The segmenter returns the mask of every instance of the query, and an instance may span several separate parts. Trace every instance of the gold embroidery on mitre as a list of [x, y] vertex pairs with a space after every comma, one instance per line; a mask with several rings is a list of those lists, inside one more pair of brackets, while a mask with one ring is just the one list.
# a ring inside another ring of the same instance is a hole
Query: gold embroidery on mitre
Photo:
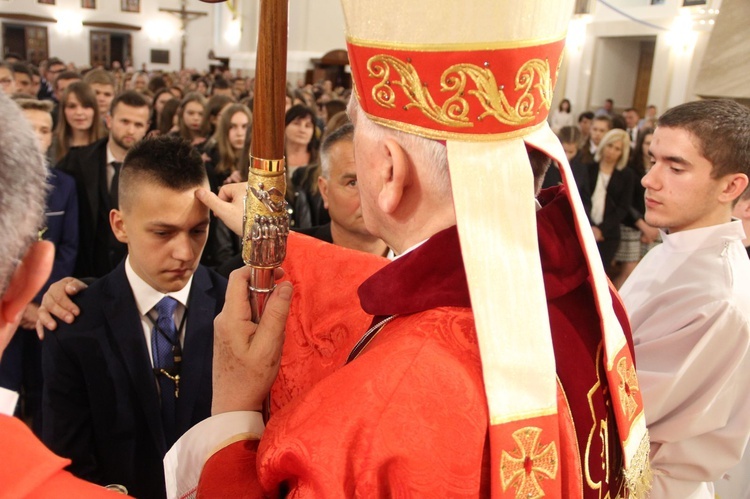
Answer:
[[[441, 106], [437, 104], [412, 64], [388, 55], [376, 55], [369, 59], [367, 65], [370, 77], [382, 80], [371, 89], [375, 103], [390, 110], [396, 106], [395, 86], [401, 87], [409, 102], [403, 106], [405, 110], [416, 108], [433, 121], [445, 126], [461, 128], [474, 127], [473, 119], [482, 120], [489, 116], [504, 124], [516, 126], [527, 124], [535, 119], [540, 109], [550, 110], [552, 95], [552, 77], [548, 60], [530, 59], [518, 70], [514, 82], [516, 92], [524, 91], [514, 104], [509, 101], [504, 91], [504, 85], [499, 85], [490, 69], [471, 64], [457, 64], [449, 67], [443, 72], [439, 82], [441, 92], [453, 92]], [[466, 93], [477, 98], [484, 111], [480, 114], [469, 116], [471, 105], [464, 97]], [[465, 91], [470, 78], [477, 89]]]
[[520, 499], [541, 498], [545, 496], [543, 489], [539, 483], [546, 478], [552, 479], [556, 477], [558, 469], [558, 461], [556, 445], [554, 441], [543, 447], [540, 446], [539, 441], [542, 429], [537, 427], [526, 427], [515, 431], [511, 436], [517, 445], [512, 454], [504, 450], [501, 457], [500, 468], [501, 479], [503, 491], [507, 490], [510, 485], [516, 489], [515, 498]]
[[630, 421], [635, 414], [638, 408], [638, 404], [635, 397], [635, 392], [639, 391], [639, 387], [635, 369], [633, 365], [628, 365], [627, 358], [622, 357], [617, 364], [617, 372], [620, 378], [619, 388], [620, 397], [624, 413]]

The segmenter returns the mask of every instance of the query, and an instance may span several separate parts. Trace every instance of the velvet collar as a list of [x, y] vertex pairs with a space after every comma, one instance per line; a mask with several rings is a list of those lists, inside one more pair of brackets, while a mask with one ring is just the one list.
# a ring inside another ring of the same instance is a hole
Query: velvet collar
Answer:
[[[471, 307], [467, 281], [461, 254], [457, 227], [453, 226], [437, 233], [419, 247], [389, 264], [366, 280], [360, 287], [358, 292], [363, 310], [375, 316], [403, 315], [416, 313], [439, 307]], [[538, 199], [542, 207], [537, 213], [537, 223], [544, 281], [548, 299], [554, 299], [581, 285], [587, 278], [588, 272], [585, 259], [574, 229], [572, 212], [564, 185], [540, 191]], [[502, 249], [497, 249], [497, 257], [502, 258]]]

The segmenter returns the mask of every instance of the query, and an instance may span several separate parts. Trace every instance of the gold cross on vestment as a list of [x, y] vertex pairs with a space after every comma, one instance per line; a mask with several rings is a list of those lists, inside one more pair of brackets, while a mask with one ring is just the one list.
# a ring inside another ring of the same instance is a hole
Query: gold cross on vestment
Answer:
[[617, 368], [617, 372], [620, 378], [619, 391], [623, 409], [629, 421], [638, 410], [638, 403], [635, 397], [635, 392], [639, 391], [639, 386], [635, 368], [631, 364], [629, 367], [627, 358], [622, 358], [618, 361]]
[[520, 499], [530, 499], [541, 498], [545, 496], [544, 491], [539, 482], [546, 478], [553, 479], [557, 476], [558, 464], [557, 452], [555, 442], [551, 442], [542, 448], [539, 441], [543, 429], [536, 427], [526, 427], [513, 432], [512, 437], [517, 445], [512, 454], [506, 451], [502, 451], [500, 470], [503, 491], [507, 490], [510, 485], [516, 489], [515, 498]]

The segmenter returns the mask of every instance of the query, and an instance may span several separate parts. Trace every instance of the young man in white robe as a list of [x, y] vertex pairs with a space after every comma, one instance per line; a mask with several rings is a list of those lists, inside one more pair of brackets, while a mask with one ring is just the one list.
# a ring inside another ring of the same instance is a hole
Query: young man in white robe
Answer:
[[645, 188], [646, 222], [661, 229], [663, 243], [647, 254], [620, 290], [632, 324], [637, 368], [651, 442], [650, 456], [655, 475], [651, 498], [714, 498], [714, 481], [721, 479], [741, 458], [750, 434], [750, 262], [742, 242], [745, 237], [741, 222], [732, 218], [732, 209], [748, 185], [750, 165], [750, 109], [728, 100], [691, 102], [671, 109], [660, 117], [649, 150], [653, 165], [642, 181]]

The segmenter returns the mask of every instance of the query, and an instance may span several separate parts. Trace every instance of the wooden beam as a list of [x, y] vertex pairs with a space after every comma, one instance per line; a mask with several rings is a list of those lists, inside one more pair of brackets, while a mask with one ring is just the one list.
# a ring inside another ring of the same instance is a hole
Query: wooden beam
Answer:
[[29, 22], [37, 22], [58, 23], [57, 19], [51, 17], [41, 16], [26, 14], [8, 13], [4, 13], [0, 12], [0, 18], [12, 19], [13, 20]]
[[142, 29], [140, 26], [111, 22], [84, 21], [82, 22], [83, 26], [104, 29], [112, 29], [125, 30], [138, 31]]

